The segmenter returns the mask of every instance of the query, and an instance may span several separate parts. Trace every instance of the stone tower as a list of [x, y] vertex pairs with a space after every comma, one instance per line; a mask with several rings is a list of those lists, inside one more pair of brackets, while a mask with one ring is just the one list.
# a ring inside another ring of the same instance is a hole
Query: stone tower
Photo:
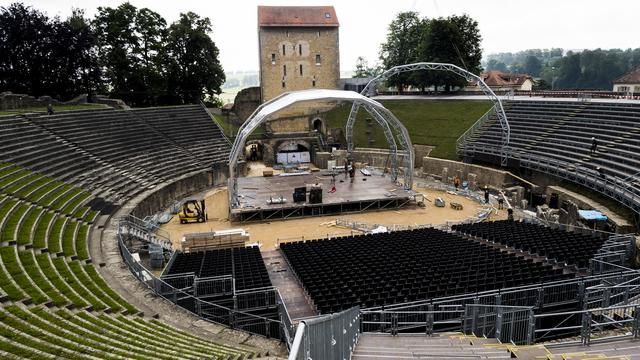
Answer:
[[333, 89], [337, 88], [340, 74], [339, 67], [339, 23], [334, 8], [330, 6], [258, 6], [258, 20], [261, 98], [263, 103], [284, 92], [316, 88]]

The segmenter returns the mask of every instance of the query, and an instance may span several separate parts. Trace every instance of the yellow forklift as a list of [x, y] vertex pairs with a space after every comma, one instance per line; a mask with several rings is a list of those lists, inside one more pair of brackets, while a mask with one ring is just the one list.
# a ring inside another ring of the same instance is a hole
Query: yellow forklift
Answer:
[[185, 224], [195, 222], [201, 223], [206, 221], [208, 218], [205, 209], [205, 200], [197, 200], [191, 199], [185, 201], [182, 205], [181, 209], [178, 213], [181, 224]]

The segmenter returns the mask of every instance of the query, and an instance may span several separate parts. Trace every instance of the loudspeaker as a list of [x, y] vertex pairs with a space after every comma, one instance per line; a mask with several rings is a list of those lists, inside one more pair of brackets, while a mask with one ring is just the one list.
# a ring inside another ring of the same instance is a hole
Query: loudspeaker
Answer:
[[293, 197], [293, 201], [296, 203], [301, 202], [306, 202], [306, 187], [299, 187], [294, 189]]
[[310, 190], [309, 197], [309, 203], [313, 204], [317, 204], [322, 203], [322, 189], [320, 188], [313, 188]]

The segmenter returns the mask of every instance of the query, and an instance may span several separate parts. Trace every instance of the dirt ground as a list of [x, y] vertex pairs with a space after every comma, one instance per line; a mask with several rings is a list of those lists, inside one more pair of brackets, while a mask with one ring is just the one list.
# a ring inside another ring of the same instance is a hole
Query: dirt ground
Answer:
[[[299, 219], [278, 220], [269, 222], [244, 224], [230, 223], [228, 219], [228, 193], [226, 188], [216, 188], [206, 193], [205, 198], [209, 220], [204, 223], [180, 224], [176, 215], [169, 222], [160, 227], [170, 233], [174, 248], [181, 249], [180, 241], [185, 233], [204, 232], [229, 229], [242, 228], [249, 232], [251, 240], [246, 244], [253, 244], [258, 243], [263, 251], [271, 250], [280, 242], [298, 240], [303, 237], [308, 239], [325, 237], [328, 235], [347, 234], [351, 233], [351, 229], [334, 226], [336, 218], [366, 222], [371, 224], [394, 225], [442, 224], [448, 221], [460, 221], [474, 216], [483, 206], [464, 197], [430, 189], [415, 189], [426, 195], [425, 208], [415, 208], [315, 217], [311, 217]], [[436, 197], [442, 197], [446, 202], [446, 207], [442, 208], [435, 207], [432, 200]], [[502, 210], [492, 214], [491, 219], [506, 219], [506, 210]], [[452, 201], [457, 202], [463, 205], [463, 210], [454, 210], [448, 205]]]

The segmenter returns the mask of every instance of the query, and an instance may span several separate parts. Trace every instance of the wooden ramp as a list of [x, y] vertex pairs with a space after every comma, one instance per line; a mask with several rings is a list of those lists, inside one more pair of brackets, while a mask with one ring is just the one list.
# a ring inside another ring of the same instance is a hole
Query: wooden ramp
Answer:
[[270, 279], [273, 285], [279, 290], [285, 304], [290, 317], [296, 323], [295, 319], [310, 317], [317, 315], [314, 309], [307, 300], [303, 289], [285, 260], [282, 254], [279, 250], [272, 250], [270, 251], [264, 251], [261, 253], [269, 274]]

